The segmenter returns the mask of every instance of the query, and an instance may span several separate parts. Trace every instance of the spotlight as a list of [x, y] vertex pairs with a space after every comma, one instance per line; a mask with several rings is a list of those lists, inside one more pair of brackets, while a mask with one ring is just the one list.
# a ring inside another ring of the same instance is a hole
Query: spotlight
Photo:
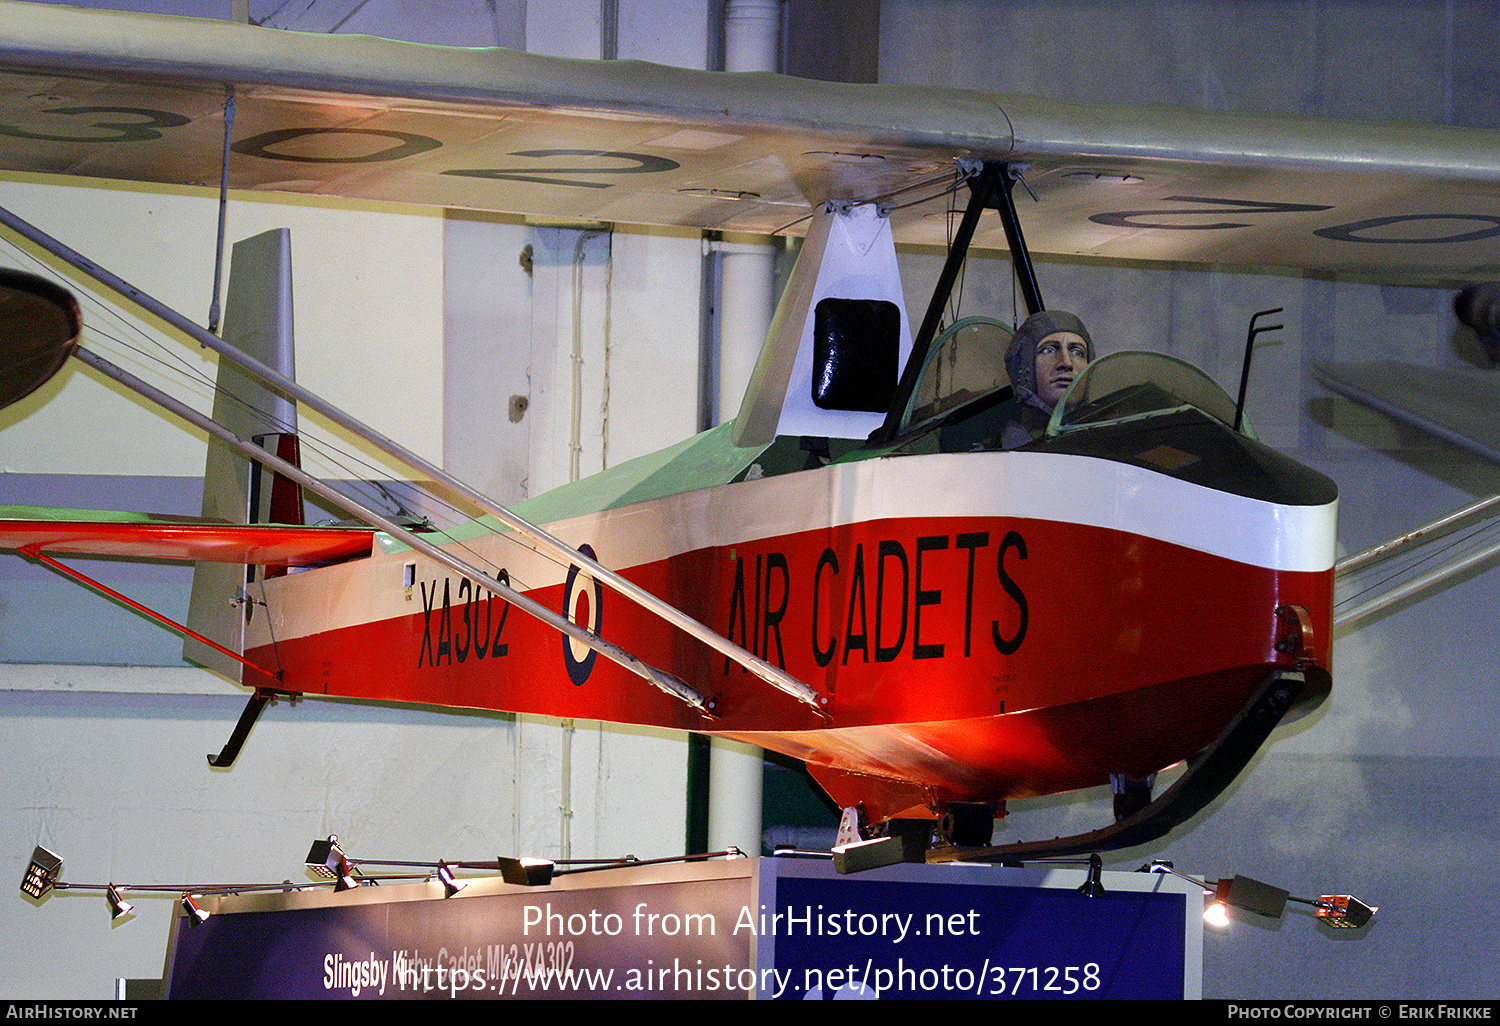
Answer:
[[904, 851], [901, 840], [893, 835], [881, 838], [838, 845], [832, 848], [834, 867], [840, 874], [848, 874], [903, 862]]
[[457, 880], [450, 866], [445, 862], [440, 861], [437, 868], [437, 875], [445, 890], [445, 898], [451, 897], [467, 885]]
[[1349, 895], [1325, 895], [1319, 897], [1315, 914], [1317, 921], [1330, 927], [1348, 929], [1361, 927], [1367, 924], [1379, 908], [1370, 906]]
[[346, 872], [346, 857], [340, 846], [336, 835], [331, 834], [327, 839], [314, 841], [306, 858], [307, 869], [314, 874], [331, 879], [336, 879]]
[[550, 884], [554, 870], [554, 863], [549, 860], [530, 858], [509, 858], [501, 856], [497, 860], [503, 878], [506, 883], [528, 886], [542, 886]]
[[197, 927], [209, 918], [210, 913], [199, 906], [193, 899], [192, 894], [184, 893], [180, 902], [181, 907], [186, 915], [190, 927]]
[[62, 858], [40, 846], [36, 846], [20, 886], [22, 893], [34, 899], [39, 899], [51, 889], [56, 882], [62, 863]]
[[1242, 876], [1218, 880], [1213, 888], [1175, 870], [1170, 862], [1158, 860], [1141, 867], [1140, 872], [1171, 873], [1204, 888], [1206, 894], [1213, 893], [1214, 899], [1206, 905], [1203, 917], [1208, 926], [1218, 929], [1226, 928], [1230, 922], [1229, 910], [1231, 906], [1276, 920], [1282, 918], [1287, 901], [1314, 906], [1316, 920], [1334, 928], [1358, 928], [1367, 924], [1378, 910], [1349, 895], [1323, 895], [1317, 901], [1291, 895], [1285, 890]]
[[336, 893], [356, 887], [360, 884], [355, 878], [347, 857], [339, 845], [337, 836], [332, 834], [325, 840], [314, 841], [305, 860], [308, 871], [315, 875], [336, 880], [334, 888]]
[[1215, 892], [1216, 903], [1226, 907], [1230, 906], [1252, 912], [1273, 919], [1281, 919], [1289, 896], [1288, 891], [1242, 876], [1235, 877], [1219, 880]]
[[116, 886], [111, 882], [107, 887], [105, 892], [106, 902], [112, 921], [120, 919], [132, 911], [133, 905], [125, 901]]

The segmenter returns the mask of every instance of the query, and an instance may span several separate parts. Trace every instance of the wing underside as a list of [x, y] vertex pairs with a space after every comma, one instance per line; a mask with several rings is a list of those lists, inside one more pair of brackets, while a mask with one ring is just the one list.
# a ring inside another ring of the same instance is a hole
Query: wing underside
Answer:
[[[1022, 203], [1028, 241], [1037, 252], [1091, 257], [1474, 276], [1496, 267], [1494, 239], [1500, 235], [1500, 144], [1492, 132], [1424, 125], [1371, 124], [1062, 103], [966, 90], [812, 82], [772, 75], [695, 72], [640, 63], [563, 60], [504, 50], [433, 47], [362, 37], [299, 34], [219, 22], [0, 1], [0, 170], [218, 187], [228, 98], [233, 97], [230, 187], [497, 211], [540, 219], [672, 225], [764, 233], [797, 230], [811, 206], [837, 200], [888, 202], [900, 241], [942, 244], [958, 161], [1001, 158], [1022, 164], [1037, 201]], [[977, 239], [979, 246], [1004, 247], [998, 229]]]

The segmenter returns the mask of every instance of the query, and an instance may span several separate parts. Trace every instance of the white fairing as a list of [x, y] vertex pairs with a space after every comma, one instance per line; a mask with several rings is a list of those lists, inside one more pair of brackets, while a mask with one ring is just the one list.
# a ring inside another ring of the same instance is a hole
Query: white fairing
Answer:
[[816, 214], [778, 309], [736, 422], [735, 445], [767, 444], [779, 435], [864, 439], [883, 423], [885, 414], [820, 408], [813, 402], [814, 346], [814, 312], [819, 302], [827, 298], [877, 300], [894, 304], [899, 310], [900, 335], [897, 368], [904, 366], [913, 346], [890, 223], [872, 204], [844, 208], [823, 207]]

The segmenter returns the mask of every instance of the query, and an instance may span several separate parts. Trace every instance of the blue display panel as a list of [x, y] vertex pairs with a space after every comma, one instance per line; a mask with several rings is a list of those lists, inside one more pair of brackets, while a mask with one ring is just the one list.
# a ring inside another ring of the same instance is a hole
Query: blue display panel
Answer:
[[478, 880], [449, 900], [438, 886], [363, 888], [341, 894], [320, 893], [320, 907], [241, 911], [227, 898], [207, 920], [194, 928], [177, 919], [168, 963], [167, 996], [174, 999], [445, 999], [747, 997], [753, 992], [752, 935], [725, 929], [741, 914], [750, 888], [747, 876], [671, 880], [618, 870], [589, 874], [594, 886], [528, 888]]
[[784, 868], [762, 886], [761, 923], [771, 943], [780, 991], [762, 990], [762, 997], [788, 998], [856, 996], [891, 998], [1052, 999], [1179, 999], [1198, 996], [1201, 973], [1201, 897], [1186, 895], [1178, 882], [1141, 874], [1106, 874], [1103, 893], [1089, 898], [1078, 892], [1083, 872], [989, 867], [901, 866], [840, 878], [823, 863]]
[[167, 955], [167, 993], [170, 998], [384, 999], [611, 998], [876, 998], [1063, 999], [1199, 997], [1201, 987], [1201, 894], [1171, 876], [1104, 873], [1102, 895], [1080, 895], [1083, 870], [953, 865], [903, 865], [840, 876], [828, 861], [745, 860], [618, 869], [555, 878], [550, 886], [528, 888], [480, 878], [449, 899], [437, 883], [203, 899], [214, 914], [195, 928], [178, 918]]

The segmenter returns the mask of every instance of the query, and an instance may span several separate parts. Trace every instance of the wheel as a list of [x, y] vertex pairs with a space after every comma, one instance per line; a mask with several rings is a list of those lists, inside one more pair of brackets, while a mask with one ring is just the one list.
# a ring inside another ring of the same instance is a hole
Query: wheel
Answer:
[[948, 802], [939, 824], [939, 832], [944, 841], [957, 847], [981, 847], [989, 845], [992, 837], [995, 817], [994, 809], [988, 803], [960, 802]]
[[1125, 774], [1111, 774], [1111, 785], [1113, 793], [1113, 810], [1116, 823], [1134, 814], [1151, 803], [1156, 774], [1150, 774], [1144, 777], [1129, 776]]

